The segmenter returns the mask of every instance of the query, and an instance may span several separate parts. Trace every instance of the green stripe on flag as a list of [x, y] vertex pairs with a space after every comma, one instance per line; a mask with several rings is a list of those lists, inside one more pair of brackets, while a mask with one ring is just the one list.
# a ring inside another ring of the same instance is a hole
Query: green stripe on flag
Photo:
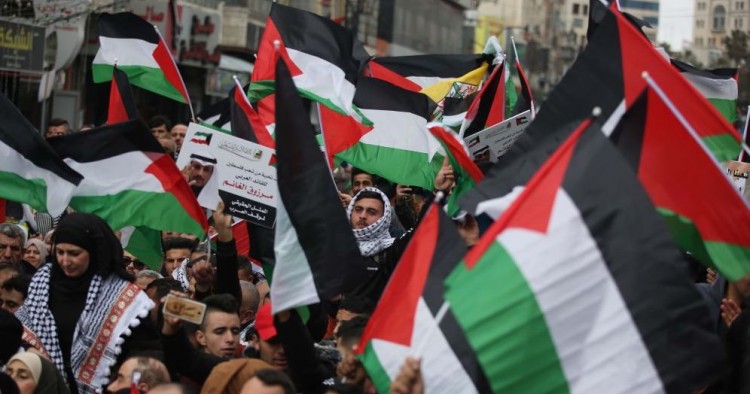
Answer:
[[[515, 107], [518, 99], [518, 95], [516, 89], [512, 76], [510, 69], [505, 72], [508, 77], [505, 82], [505, 96], [506, 105], [505, 118], [508, 119], [514, 115]], [[509, 63], [506, 63], [507, 66]]]
[[665, 208], [656, 208], [662, 216], [680, 248], [690, 252], [692, 256], [707, 266], [712, 267], [729, 280], [737, 280], [750, 274], [750, 249], [737, 245], [720, 242], [704, 240], [692, 220]]
[[158, 272], [163, 261], [163, 257], [161, 241], [161, 231], [151, 229], [143, 227], [137, 227], [130, 236], [128, 243], [124, 249], [146, 264], [151, 269]]
[[366, 172], [378, 175], [392, 182], [404, 185], [418, 186], [428, 190], [433, 190], [435, 177], [442, 166], [443, 158], [442, 154], [435, 154], [431, 161], [427, 161], [429, 156], [425, 153], [385, 147], [361, 143], [357, 143], [351, 148], [336, 154], [336, 158], [343, 160]]
[[726, 99], [712, 98], [708, 98], [708, 101], [727, 119], [730, 123], [734, 123], [738, 119], [736, 109], [736, 100]]
[[729, 160], [736, 160], [737, 157], [741, 149], [740, 143], [738, 142], [739, 134], [735, 135], [725, 133], [725, 134], [703, 137], [701, 139], [718, 161], [723, 162]]
[[47, 212], [47, 186], [45, 181], [41, 179], [26, 179], [14, 173], [0, 171], [0, 197], [8, 200], [26, 204], [42, 212]]
[[370, 378], [379, 394], [385, 394], [390, 393], [391, 378], [388, 374], [378, 358], [373, 346], [372, 341], [370, 341], [367, 346], [364, 352], [358, 357], [365, 367]]
[[[456, 318], [463, 329], [470, 344], [476, 353], [494, 393], [566, 393], [570, 390], [542, 311], [530, 286], [512, 258], [502, 246], [496, 242], [491, 245], [473, 268], [469, 271], [462, 261], [446, 280], [446, 297]], [[494, 289], [491, 291], [477, 291], [477, 289]]]
[[[179, 91], [173, 85], [169, 83], [161, 69], [138, 66], [118, 66], [118, 69], [126, 73], [131, 84], [179, 102], [186, 103], [185, 99]], [[92, 67], [93, 81], [99, 83], [112, 80], [113, 66], [108, 64], [94, 63]]]

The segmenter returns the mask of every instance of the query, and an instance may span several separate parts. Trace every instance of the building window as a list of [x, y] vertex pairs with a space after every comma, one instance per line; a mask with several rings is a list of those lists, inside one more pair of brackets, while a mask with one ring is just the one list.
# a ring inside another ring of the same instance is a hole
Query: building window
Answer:
[[580, 4], [574, 3], [572, 9], [574, 11], [572, 11], [574, 15], [578, 15], [580, 11]]
[[700, 19], [699, 19], [697, 20], [696, 21], [696, 28], [703, 28], [704, 26], [704, 21]]
[[735, 4], [735, 9], [738, 10], [743, 10], [745, 9], [745, 5], [744, 1], [737, 1]]
[[726, 10], [723, 5], [719, 5], [713, 8], [713, 24], [712, 29], [715, 31], [724, 31], [725, 29], [726, 14]]

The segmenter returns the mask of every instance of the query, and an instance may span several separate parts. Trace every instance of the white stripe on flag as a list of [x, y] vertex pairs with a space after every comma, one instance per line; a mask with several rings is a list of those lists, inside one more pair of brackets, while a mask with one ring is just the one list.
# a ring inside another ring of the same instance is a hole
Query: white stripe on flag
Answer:
[[60, 215], [66, 208], [76, 186], [53, 173], [45, 169], [38, 167], [20, 153], [1, 141], [0, 142], [0, 171], [15, 174], [25, 179], [29, 180], [40, 179], [44, 181], [46, 185], [46, 202], [49, 213], [54, 217]]
[[112, 38], [100, 36], [100, 48], [95, 57], [93, 64], [106, 64], [113, 65], [116, 61], [118, 67], [129, 66], [136, 66], [159, 69], [160, 68], [153, 56], [153, 53], [158, 46], [143, 40], [135, 39]]
[[299, 242], [296, 230], [290, 220], [282, 200], [277, 206], [277, 214], [275, 232], [274, 250], [276, 264], [273, 270], [271, 289], [272, 309], [273, 314], [300, 306], [314, 304], [320, 301], [309, 263]]
[[571, 393], [613, 393], [613, 387], [620, 393], [662, 393], [664, 388], [648, 351], [601, 253], [574, 203], [564, 190], [558, 190], [547, 234], [515, 228], [504, 231], [497, 239], [513, 258], [535, 295], [543, 313], [564, 372], [569, 383]]
[[704, 97], [714, 99], [737, 100], [738, 96], [738, 87], [737, 82], [733, 79], [719, 79], [709, 78], [687, 72], [681, 73]]
[[142, 151], [132, 151], [102, 160], [84, 163], [80, 163], [68, 157], [63, 160], [72, 168], [85, 177], [75, 192], [75, 196], [97, 196], [105, 194], [110, 195], [129, 190], [134, 190], [159, 193], [164, 193], [165, 191], [159, 180], [154, 175], [144, 172], [153, 163]]
[[435, 84], [444, 81], [453, 80], [461, 76], [446, 78], [427, 76], [408, 76], [407, 79], [414, 83], [418, 85], [423, 89]]
[[365, 116], [373, 122], [373, 129], [360, 139], [360, 143], [377, 146], [427, 154], [429, 162], [433, 159], [436, 152], [445, 155], [444, 150], [437, 139], [426, 129], [427, 122], [425, 118], [406, 112], [365, 109], [360, 109]]
[[355, 91], [355, 86], [345, 78], [345, 73], [337, 66], [327, 61], [315, 56], [289, 48], [286, 49], [291, 59], [298, 68], [302, 70], [302, 74], [293, 77], [297, 89], [308, 91], [319, 97], [330, 100], [334, 105], [350, 114], [354, 112], [352, 103]]

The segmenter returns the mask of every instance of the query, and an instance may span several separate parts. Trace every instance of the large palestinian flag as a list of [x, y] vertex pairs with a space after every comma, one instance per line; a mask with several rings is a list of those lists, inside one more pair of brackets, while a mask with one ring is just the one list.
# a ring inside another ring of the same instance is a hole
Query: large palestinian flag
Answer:
[[[620, 116], [633, 104], [646, 85], [642, 75], [645, 70], [667, 90], [670, 96], [682, 98], [676, 105], [699, 134], [714, 156], [720, 161], [736, 159], [739, 148], [739, 134], [704, 96], [665, 59], [627, 18], [618, 12], [608, 10], [589, 43], [555, 89], [551, 92], [545, 103], [544, 108], [510, 150], [498, 162], [499, 167], [506, 161], [510, 161], [539, 145], [539, 141], [555, 130], [572, 121], [589, 116], [594, 107], [600, 107], [604, 124], [603, 131], [611, 132]], [[690, 107], [684, 107], [682, 102], [689, 103]]]
[[54, 150], [74, 169], [82, 174], [84, 179], [77, 188], [70, 204], [76, 211], [92, 213], [101, 217], [115, 230], [130, 226], [139, 226], [159, 230], [178, 231], [203, 236], [208, 227], [205, 216], [194, 195], [171, 157], [166, 153], [141, 121], [135, 120], [97, 128], [49, 140]]
[[396, 377], [406, 357], [417, 355], [422, 358], [421, 367], [426, 393], [490, 393], [488, 383], [473, 350], [444, 299], [444, 280], [464, 255], [467, 249], [454, 226], [437, 205], [433, 204], [422, 219], [411, 241], [398, 264], [363, 334], [358, 348], [359, 356], [379, 393], [389, 393], [389, 385]]
[[283, 116], [277, 117], [276, 136], [277, 173], [280, 200], [277, 207], [274, 250], [276, 263], [271, 284], [271, 292], [274, 313], [320, 302], [345, 293], [360, 283], [361, 274], [365, 274], [363, 261], [349, 221], [343, 211], [325, 159], [321, 153], [308, 117], [285, 62], [278, 61], [276, 71], [276, 108]]
[[24, 203], [41, 212], [48, 212], [54, 216], [60, 215], [65, 209], [76, 187], [82, 180], [81, 175], [67, 165], [50, 147], [41, 136], [5, 95], [0, 94], [0, 116], [2, 120], [0, 127], [0, 186], [0, 198]]
[[[276, 58], [281, 57], [286, 61], [298, 91], [303, 97], [320, 103], [342, 114], [351, 114], [355, 112], [352, 106], [357, 76], [362, 63], [366, 60], [366, 53], [351, 31], [326, 18], [274, 2], [260, 43], [248, 94], [251, 101], [256, 102], [266, 97], [274, 92]], [[279, 48], [275, 49], [275, 42], [279, 43]]]
[[[427, 131], [430, 103], [426, 95], [406, 90], [379, 79], [362, 77], [359, 81], [354, 102], [363, 114], [374, 123], [370, 131], [355, 127], [350, 123], [337, 124], [330, 123], [322, 125], [325, 141], [359, 137], [358, 141], [347, 149], [334, 153], [335, 157], [345, 161], [367, 172], [379, 175], [395, 183], [417, 186], [432, 190], [435, 176], [442, 165], [444, 152], [438, 141]], [[325, 117], [324, 122], [330, 118]]]
[[702, 70], [675, 59], [670, 59], [673, 66], [721, 113], [726, 118], [728, 122], [735, 122], [737, 119], [738, 79], [738, 69], [734, 68], [723, 68], [708, 70]]
[[99, 15], [98, 25], [100, 48], [93, 61], [92, 70], [94, 82], [103, 82], [108, 81], [112, 78], [114, 65], [127, 74], [129, 79], [132, 84], [141, 88], [183, 103], [190, 105], [190, 101], [187, 90], [169, 49], [156, 28], [135, 14], [128, 12], [114, 14], [104, 13]]
[[680, 252], [632, 172], [600, 130], [587, 121], [577, 127], [531, 179], [506, 210], [445, 281], [445, 297], [476, 354], [495, 393], [689, 393], [704, 387], [720, 376], [723, 358], [721, 343], [713, 331], [705, 303], [687, 275]]
[[[647, 88], [626, 113], [610, 138], [634, 170], [657, 209], [661, 213], [681, 248], [690, 252], [698, 259], [709, 265], [714, 265], [728, 280], [737, 280], [750, 273], [750, 208], [728, 180], [726, 174], [702, 144], [700, 140], [696, 140], [653, 88]], [[679, 173], [688, 174], [685, 176], [674, 176]]]

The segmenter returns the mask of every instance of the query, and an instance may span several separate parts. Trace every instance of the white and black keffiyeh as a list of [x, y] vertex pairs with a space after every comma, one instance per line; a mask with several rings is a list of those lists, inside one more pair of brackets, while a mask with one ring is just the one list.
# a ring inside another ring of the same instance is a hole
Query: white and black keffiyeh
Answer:
[[[85, 307], [76, 325], [72, 347], [70, 364], [80, 393], [97, 393], [107, 382], [111, 366], [115, 363], [125, 337], [131, 335], [131, 329], [140, 323], [139, 319], [147, 316], [149, 310], [154, 307], [154, 303], [135, 285], [113, 274], [103, 278], [97, 273], [92, 279], [87, 294]], [[49, 308], [49, 290], [52, 264], [48, 263], [42, 266], [33, 277], [26, 301], [15, 314], [24, 326], [24, 339], [49, 357], [60, 372], [65, 371], [62, 352], [58, 341], [55, 320]]]
[[190, 285], [188, 276], [187, 271], [188, 259], [183, 259], [183, 260], [179, 267], [175, 268], [172, 272], [172, 278], [180, 283], [183, 291], [187, 292]]
[[384, 205], [384, 215], [374, 223], [362, 229], [353, 229], [354, 234], [359, 246], [361, 254], [366, 257], [372, 256], [378, 253], [392, 245], [394, 241], [389, 232], [389, 228], [391, 221], [392, 211], [390, 203], [386, 195], [377, 188], [368, 187], [361, 190], [357, 193], [347, 207], [347, 218], [351, 219], [352, 212], [356, 201], [361, 193], [366, 191], [375, 192], [379, 194]]

